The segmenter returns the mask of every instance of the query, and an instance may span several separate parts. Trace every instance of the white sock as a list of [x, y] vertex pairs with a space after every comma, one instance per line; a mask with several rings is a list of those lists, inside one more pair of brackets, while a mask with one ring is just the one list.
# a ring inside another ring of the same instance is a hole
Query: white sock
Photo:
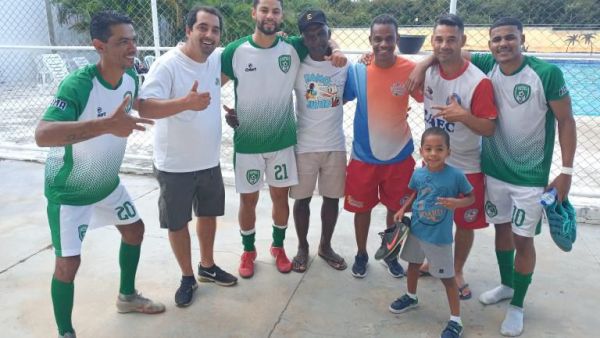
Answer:
[[503, 300], [512, 298], [514, 293], [514, 289], [504, 285], [500, 285], [495, 288], [485, 292], [481, 294], [479, 298], [480, 302], [486, 305], [494, 304]]
[[502, 335], [511, 337], [515, 337], [521, 335], [523, 331], [523, 322], [524, 312], [523, 308], [520, 308], [509, 304], [504, 321], [502, 322], [500, 331]]
[[241, 230], [240, 228], [240, 233], [243, 235], [250, 235], [255, 233], [256, 231], [254, 227], [253, 229], [247, 230]]
[[460, 316], [455, 316], [451, 315], [450, 317], [450, 321], [453, 321], [457, 323], [461, 326], [463, 326], [462, 323]]
[[288, 227], [286, 223], [286, 225], [277, 225], [273, 224], [273, 227], [285, 230]]
[[408, 292], [405, 294], [411, 298], [411, 299], [415, 300], [417, 299], [417, 295], [415, 294], [413, 294]]

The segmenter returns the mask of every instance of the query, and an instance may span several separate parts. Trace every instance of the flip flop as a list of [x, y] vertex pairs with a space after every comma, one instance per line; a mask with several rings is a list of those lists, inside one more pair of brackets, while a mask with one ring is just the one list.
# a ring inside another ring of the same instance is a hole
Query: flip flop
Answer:
[[298, 255], [293, 258], [292, 263], [292, 270], [299, 273], [303, 273], [306, 271], [307, 267], [308, 260], [308, 256], [300, 256]]
[[327, 256], [319, 252], [318, 255], [326, 261], [328, 265], [337, 270], [344, 270], [348, 267], [345, 261], [342, 257], [335, 253], [334, 252], [332, 256]]
[[469, 288], [469, 284], [467, 283], [462, 286], [458, 288], [459, 294], [459, 298], [462, 300], [466, 300], [471, 299], [472, 295], [472, 293], [470, 289], [467, 288]]

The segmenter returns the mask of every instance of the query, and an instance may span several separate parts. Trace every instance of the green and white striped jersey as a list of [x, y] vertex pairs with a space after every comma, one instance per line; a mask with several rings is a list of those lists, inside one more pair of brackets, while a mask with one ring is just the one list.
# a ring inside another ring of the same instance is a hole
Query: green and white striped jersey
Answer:
[[299, 37], [285, 38], [277, 37], [272, 46], [268, 48], [262, 48], [254, 43], [251, 35], [230, 43], [224, 50], [221, 57], [222, 65], [221, 71], [234, 81], [236, 103], [235, 107], [239, 122], [239, 126], [235, 129], [234, 138], [235, 151], [241, 153], [262, 153], [280, 150], [296, 144], [296, 130], [292, 92], [301, 61], [306, 57], [307, 51]]
[[[78, 143], [61, 147], [52, 147], [49, 152], [45, 170], [45, 195], [51, 202], [69, 205], [89, 205], [101, 200], [110, 194], [119, 184], [118, 174], [124, 155], [127, 138], [117, 137], [111, 134], [106, 134]], [[101, 77], [96, 65], [89, 65], [69, 75], [61, 84], [54, 100], [43, 116], [43, 121], [86, 121], [104, 118], [113, 113], [127, 95], [131, 97], [130, 103], [125, 111], [130, 112], [133, 100], [138, 96], [138, 81], [137, 76], [133, 70], [128, 70], [124, 75], [115, 89]]]
[[499, 66], [490, 54], [473, 54], [472, 63], [486, 73], [493, 83], [498, 115], [496, 130], [493, 136], [482, 138], [482, 169], [484, 173], [505, 182], [521, 186], [542, 187], [547, 185], [552, 159], [555, 137], [555, 117], [549, 105], [550, 101], [559, 100], [569, 95], [561, 70], [556, 66], [535, 57], [525, 56], [522, 66], [512, 74], [503, 74]]

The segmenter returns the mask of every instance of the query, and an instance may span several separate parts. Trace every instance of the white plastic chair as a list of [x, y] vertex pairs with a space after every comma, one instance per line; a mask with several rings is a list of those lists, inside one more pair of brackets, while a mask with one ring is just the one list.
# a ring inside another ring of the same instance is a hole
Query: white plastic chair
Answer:
[[77, 56], [79, 57], [74, 57], [71, 59], [73, 64], [75, 68], [74, 70], [82, 68], [90, 64], [90, 63], [86, 57], [82, 56]]
[[148, 70], [151, 66], [155, 60], [155, 56], [153, 55], [146, 55], [144, 58], [144, 62]]
[[65, 62], [60, 55], [56, 54], [41, 54], [39, 58], [38, 64], [40, 77], [41, 77], [42, 85], [48, 87], [57, 87], [60, 83], [69, 73], [67, 66]]

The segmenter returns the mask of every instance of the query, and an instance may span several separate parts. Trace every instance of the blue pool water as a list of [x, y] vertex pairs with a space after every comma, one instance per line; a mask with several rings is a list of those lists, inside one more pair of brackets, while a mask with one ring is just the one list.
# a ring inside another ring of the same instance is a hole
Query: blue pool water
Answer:
[[547, 60], [550, 62], [557, 65], [563, 72], [571, 96], [574, 115], [595, 116], [600, 116], [600, 61], [576, 60]]

